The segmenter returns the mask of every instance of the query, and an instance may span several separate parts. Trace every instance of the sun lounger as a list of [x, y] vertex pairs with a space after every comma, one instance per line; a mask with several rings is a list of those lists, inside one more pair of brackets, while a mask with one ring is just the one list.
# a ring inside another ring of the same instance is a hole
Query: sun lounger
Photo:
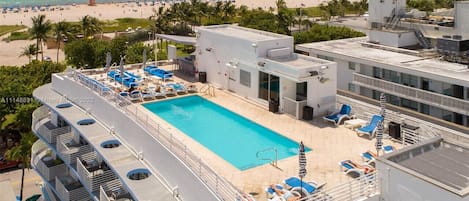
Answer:
[[191, 84], [187, 85], [186, 84], [186, 88], [189, 93], [194, 93], [198, 91], [197, 87], [195, 86], [197, 85]]
[[169, 95], [173, 96], [177, 95], [176, 91], [171, 87], [163, 86], [162, 85], [161, 89], [165, 95]]
[[373, 115], [373, 116], [369, 124], [363, 127], [356, 129], [357, 133], [362, 134], [369, 135], [369, 137], [370, 139], [374, 137], [375, 133], [375, 131], [379, 122], [383, 121], [383, 117], [379, 115]]
[[395, 150], [396, 150], [392, 145], [388, 145], [383, 147], [383, 151], [386, 155], [386, 153], [390, 153], [394, 151]]
[[174, 91], [177, 91], [175, 92], [179, 94], [182, 93], [187, 93], [187, 91], [184, 85], [177, 83], [170, 83], [165, 85], [168, 87], [170, 87], [174, 89]]
[[351, 119], [350, 115], [351, 109], [352, 109], [350, 105], [344, 104], [343, 104], [339, 112], [336, 112], [329, 115], [323, 117], [324, 120], [332, 122], [337, 125], [338, 125], [345, 119]]
[[374, 171], [374, 168], [368, 164], [358, 165], [359, 164], [350, 160], [345, 160], [338, 163], [341, 169], [345, 174], [350, 176], [353, 178], [357, 178], [362, 176], [370, 172]]
[[[302, 191], [306, 194], [308, 194], [308, 195], [314, 192], [318, 189], [325, 185], [325, 183], [319, 184], [316, 182], [308, 182], [302, 181], [297, 177], [291, 177], [284, 180], [284, 183], [293, 188], [290, 190], [295, 190]], [[303, 190], [301, 189], [299, 188], [303, 188]]]
[[[265, 192], [272, 197], [277, 195], [274, 189], [270, 186], [266, 188], [265, 187]], [[275, 185], [277, 189], [282, 190], [284, 190], [283, 186], [281, 184], [277, 184]]]
[[150, 75], [150, 71], [159, 68], [157, 66], [149, 65], [151, 66], [147, 66], [144, 68], [144, 72], [149, 73]]
[[171, 79], [173, 75], [173, 73], [163, 70], [163, 69], [156, 68], [151, 70], [150, 69], [149, 74], [156, 76], [160, 78], [164, 81], [168, 80], [166, 79]]
[[155, 98], [155, 93], [152, 91], [149, 90], [145, 90], [141, 92], [142, 98], [144, 100], [150, 100]]
[[132, 102], [141, 101], [142, 99], [142, 95], [140, 91], [139, 90], [135, 90], [131, 92], [130, 91], [129, 98]]

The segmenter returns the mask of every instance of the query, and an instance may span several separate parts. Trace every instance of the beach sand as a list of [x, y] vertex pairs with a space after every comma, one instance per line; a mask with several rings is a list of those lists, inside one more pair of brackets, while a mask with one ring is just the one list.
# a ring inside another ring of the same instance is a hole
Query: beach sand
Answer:
[[[96, 17], [102, 20], [108, 20], [125, 17], [138, 18], [147, 18], [154, 14], [153, 10], [154, 10], [163, 5], [157, 4], [154, 6], [146, 5], [138, 6], [134, 3], [117, 3], [115, 4], [98, 4], [95, 6], [81, 5], [71, 6], [73, 5], [61, 6], [51, 6], [55, 8], [63, 6], [64, 10], [55, 9], [54, 11], [41, 11], [33, 12], [30, 10], [26, 13], [22, 11], [18, 13], [9, 12], [0, 16], [0, 25], [8, 25], [23, 24], [27, 26], [31, 26], [31, 17], [43, 14], [54, 23], [62, 20], [71, 21], [79, 21], [80, 18], [86, 15]], [[275, 7], [276, 0], [238, 0], [234, 3], [238, 6], [245, 5], [251, 8], [256, 8], [260, 7], [266, 9], [270, 7]], [[306, 7], [319, 5], [323, 1], [319, 0], [285, 0], [288, 7], [300, 7], [302, 3]], [[166, 7], [170, 6], [166, 3]]]

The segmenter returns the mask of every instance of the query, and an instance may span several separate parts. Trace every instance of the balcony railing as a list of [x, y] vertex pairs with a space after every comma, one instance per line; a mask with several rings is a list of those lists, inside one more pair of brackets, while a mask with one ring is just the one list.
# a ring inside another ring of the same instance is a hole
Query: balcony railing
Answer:
[[76, 162], [76, 158], [84, 154], [92, 152], [92, 148], [93, 147], [88, 144], [80, 143], [75, 142], [73, 139], [73, 134], [71, 133], [68, 133], [58, 136], [57, 141], [57, 149], [58, 151], [61, 155], [64, 160], [65, 163], [70, 165], [74, 162]]
[[297, 119], [301, 119], [303, 114], [303, 107], [306, 106], [307, 102], [306, 100], [298, 101], [295, 100], [287, 97], [284, 97], [282, 98], [283, 102], [283, 112], [292, 115]]
[[399, 84], [365, 75], [354, 73], [354, 84], [381, 91], [390, 94], [419, 102], [448, 110], [454, 112], [461, 113], [459, 114], [469, 115], [469, 101], [452, 97], [445, 95], [428, 91]]
[[71, 130], [70, 126], [60, 127], [56, 127], [49, 121], [48, 121], [38, 127], [37, 132], [40, 135], [44, 138], [46, 142], [47, 142], [50, 144], [55, 144], [57, 140], [57, 136], [67, 133], [71, 132]]
[[83, 155], [76, 159], [77, 166], [77, 170], [78, 174], [89, 190], [90, 188], [92, 192], [98, 191], [100, 186], [101, 185], [107, 182], [117, 179], [117, 177], [113, 171], [108, 167], [106, 163], [98, 161], [95, 152], [90, 152], [90, 153]]
[[61, 177], [56, 177], [55, 180], [55, 187], [57, 192], [59, 196], [62, 200], [89, 200], [89, 195], [88, 193], [80, 182], [69, 176], [65, 176]]
[[302, 201], [325, 201], [327, 200], [342, 201], [365, 200], [374, 196], [379, 193], [379, 183], [376, 172], [374, 172], [365, 175], [343, 184], [324, 190], [319, 191], [305, 198], [299, 199]]
[[[41, 157], [41, 154], [37, 155], [36, 154], [36, 159], [34, 159], [36, 169], [46, 180], [51, 181], [57, 176], [62, 176], [66, 174], [66, 165], [59, 159], [55, 159], [50, 156], [46, 154], [45, 155]], [[43, 151], [46, 152], [48, 151]]]
[[[197, 175], [207, 186], [212, 191], [222, 200], [245, 200], [242, 195], [231, 183], [227, 181], [206, 164], [200, 157], [200, 155], [194, 153], [186, 147], [186, 145], [173, 136], [173, 134], [160, 126], [158, 122], [152, 120], [148, 117], [146, 112], [138, 106], [132, 104], [129, 100], [124, 98], [115, 92], [106, 87], [100, 86], [86, 78], [86, 75], [74, 69], [69, 69], [64, 73], [73, 80], [78, 83], [101, 95], [111, 103], [114, 103], [116, 107], [124, 111], [141, 126], [148, 131], [155, 140], [167, 148], [189, 167], [193, 173]], [[167, 181], [166, 184], [168, 186]]]
[[130, 195], [127, 190], [124, 189], [120, 181], [120, 180], [119, 181], [118, 179], [107, 182], [100, 186], [100, 201], [108, 201], [117, 200], [125, 198], [129, 200], [133, 200], [133, 199]]
[[32, 129], [36, 131], [37, 131], [39, 126], [40, 126], [39, 122], [43, 120], [43, 119], [50, 118], [50, 115], [49, 110], [46, 106], [42, 106], [34, 110], [34, 111], [32, 115]]

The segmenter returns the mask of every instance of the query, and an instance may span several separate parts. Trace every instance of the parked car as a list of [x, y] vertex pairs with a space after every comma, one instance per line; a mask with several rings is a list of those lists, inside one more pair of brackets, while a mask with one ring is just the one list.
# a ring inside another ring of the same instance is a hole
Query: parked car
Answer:
[[16, 167], [20, 167], [21, 163], [20, 161], [10, 161], [6, 160], [3, 156], [0, 156], [0, 170], [8, 169], [11, 168]]

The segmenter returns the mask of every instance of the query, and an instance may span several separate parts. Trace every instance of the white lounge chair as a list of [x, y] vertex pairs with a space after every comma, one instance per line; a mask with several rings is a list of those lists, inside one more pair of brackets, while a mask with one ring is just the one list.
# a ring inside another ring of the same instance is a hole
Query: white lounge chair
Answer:
[[142, 101], [142, 95], [140, 91], [139, 90], [135, 90], [131, 92], [130, 91], [129, 98], [132, 102]]

